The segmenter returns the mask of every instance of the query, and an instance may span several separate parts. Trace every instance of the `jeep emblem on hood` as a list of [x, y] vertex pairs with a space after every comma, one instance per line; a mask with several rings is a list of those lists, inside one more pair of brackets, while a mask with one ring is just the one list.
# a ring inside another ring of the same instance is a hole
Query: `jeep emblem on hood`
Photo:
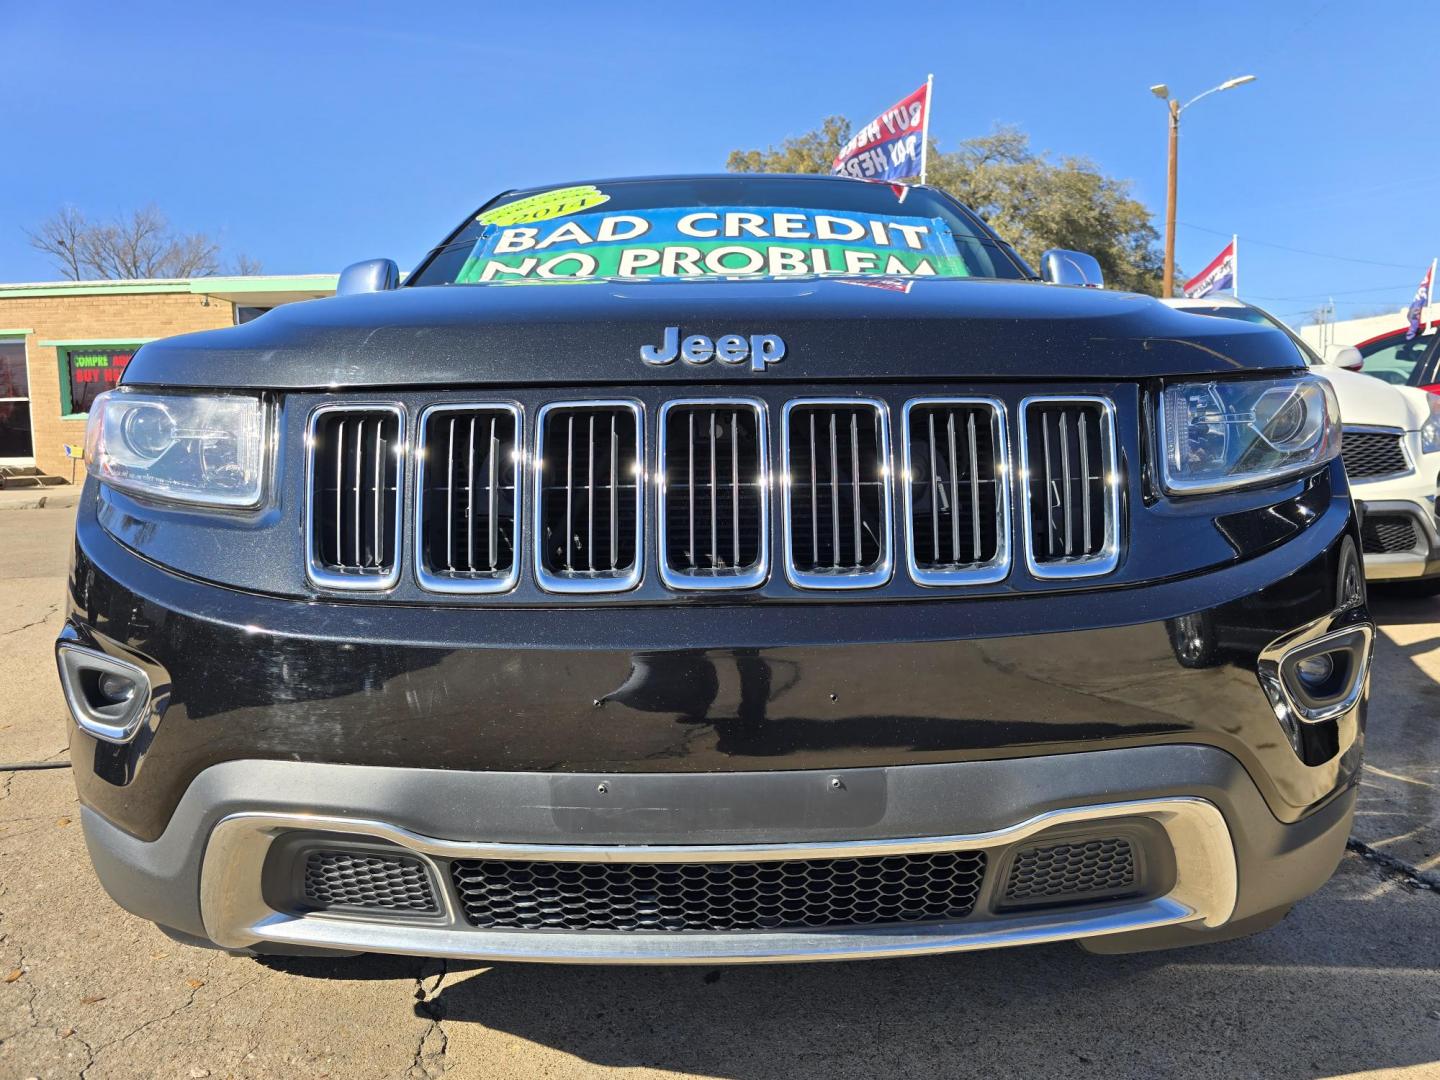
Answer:
[[701, 366], [715, 359], [726, 365], [738, 365], [749, 359], [753, 371], [762, 372], [771, 364], [780, 362], [785, 357], [786, 347], [782, 338], [773, 334], [758, 334], [747, 337], [739, 335], [724, 335], [715, 340], [702, 335], [690, 335], [681, 340], [679, 327], [666, 327], [661, 345], [646, 345], [641, 347], [641, 358], [645, 363], [655, 366], [664, 366], [672, 363], [678, 358], [693, 366]]

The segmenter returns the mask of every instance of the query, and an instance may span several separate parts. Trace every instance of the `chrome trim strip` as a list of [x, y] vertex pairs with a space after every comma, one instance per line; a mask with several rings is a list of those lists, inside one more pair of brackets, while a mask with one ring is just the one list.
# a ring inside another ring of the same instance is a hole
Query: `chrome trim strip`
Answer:
[[[955, 397], [921, 397], [907, 400], [902, 409], [902, 457], [898, 466], [899, 479], [904, 489], [903, 505], [906, 563], [911, 579], [921, 586], [949, 586], [991, 584], [1003, 581], [1010, 573], [1012, 544], [1011, 501], [1011, 470], [1007, 431], [1009, 425], [1006, 404], [998, 398], [982, 396]], [[997, 486], [997, 552], [994, 558], [965, 570], [943, 571], [924, 569], [918, 566], [914, 548], [914, 494], [910, 474], [911, 451], [910, 418], [914, 406], [982, 406], [990, 410]]]
[[[534, 475], [531, 546], [536, 583], [544, 591], [554, 593], [590, 594], [628, 591], [638, 585], [643, 575], [644, 555], [644, 498], [646, 483], [645, 456], [645, 412], [643, 403], [633, 399], [586, 399], [549, 402], [537, 411], [533, 449], [530, 460]], [[635, 463], [636, 473], [635, 496], [635, 557], [633, 567], [622, 573], [595, 571], [593, 575], [573, 576], [555, 573], [544, 566], [543, 533], [543, 454], [546, 418], [556, 410], [594, 410], [603, 408], [619, 408], [629, 410], [635, 419]]]
[[[425, 591], [446, 594], [491, 594], [508, 592], [518, 584], [523, 555], [523, 492], [526, 486], [524, 445], [525, 439], [523, 407], [517, 403], [501, 400], [475, 400], [455, 403], [432, 404], [424, 408], [419, 416], [415, 447], [416, 473], [413, 564], [417, 583]], [[480, 411], [503, 412], [511, 416], [515, 425], [515, 468], [513, 538], [514, 556], [510, 570], [503, 574], [488, 575], [477, 572], [470, 577], [454, 577], [431, 571], [424, 566], [423, 533], [424, 525], [427, 431], [431, 414], [450, 412], [476, 412]]]
[[[683, 398], [665, 401], [659, 411], [657, 423], [657, 449], [655, 481], [658, 502], [657, 513], [657, 564], [662, 582], [669, 588], [679, 590], [731, 590], [757, 587], [767, 582], [770, 571], [770, 451], [766, 407], [762, 401], [752, 398], [725, 397], [721, 398]], [[703, 407], [734, 410], [748, 408], [755, 414], [757, 426], [757, 457], [760, 470], [759, 485], [760, 506], [759, 561], [755, 567], [743, 572], [725, 573], [718, 572], [694, 573], [672, 567], [667, 559], [667, 462], [668, 456], [666, 426], [668, 414], [677, 407]]]
[[[307, 421], [305, 439], [305, 483], [304, 510], [307, 577], [311, 584], [328, 589], [352, 591], [382, 591], [391, 589], [399, 582], [403, 560], [402, 548], [406, 474], [405, 465], [408, 455], [406, 440], [406, 410], [400, 402], [358, 402], [328, 403], [313, 408]], [[316, 560], [314, 496], [315, 430], [322, 415], [335, 412], [392, 414], [397, 418], [397, 441], [393, 452], [396, 457], [396, 509], [393, 540], [394, 546], [394, 564], [382, 573], [366, 573], [359, 570], [343, 573], [329, 569]]]
[[[1024, 546], [1026, 569], [1036, 579], [1072, 579], [1105, 575], [1115, 570], [1119, 563], [1120, 545], [1120, 484], [1114, 403], [1109, 398], [1093, 395], [1058, 394], [1026, 396], [1020, 403], [1020, 424], [1018, 435], [1020, 454], [1019, 486], [1021, 490], [1025, 540]], [[1029, 430], [1029, 410], [1032, 406], [1061, 405], [1069, 403], [1099, 405], [1104, 419], [1101, 452], [1106, 494], [1103, 506], [1106, 514], [1104, 542], [1095, 556], [1042, 562], [1037, 559], [1033, 534], [1028, 440]]]
[[[1237, 870], [1229, 830], [1217, 806], [1199, 797], [1174, 797], [1097, 805], [1043, 813], [1008, 828], [972, 835], [853, 842], [696, 846], [608, 846], [469, 843], [426, 837], [382, 822], [307, 815], [240, 813], [221, 819], [212, 832], [202, 860], [200, 894], [202, 916], [208, 937], [226, 948], [244, 948], [262, 942], [403, 954], [579, 963], [747, 963], [874, 958], [998, 947], [1081, 938], [1191, 922], [1211, 928], [1229, 920], [1237, 896]], [[458, 921], [445, 925], [398, 922], [393, 918], [278, 913], [263, 900], [260, 871], [270, 844], [289, 829], [347, 834], [390, 842], [426, 858], [493, 858], [555, 861], [676, 862], [807, 859], [1009, 847], [1052, 827], [1126, 817], [1147, 817], [1165, 830], [1175, 854], [1176, 883], [1165, 897], [1102, 908], [1061, 909], [1033, 915], [977, 916], [949, 923], [800, 931], [662, 933], [480, 930]]]
[[[881, 399], [861, 397], [806, 397], [788, 400], [782, 408], [781, 434], [782, 442], [782, 469], [779, 481], [784, 490], [782, 533], [784, 551], [783, 563], [787, 579], [795, 588], [825, 590], [874, 588], [886, 584], [892, 578], [894, 565], [893, 490], [893, 461], [890, 441], [888, 404]], [[881, 457], [880, 466], [883, 479], [882, 506], [883, 537], [881, 557], [874, 569], [856, 573], [826, 574], [799, 570], [794, 565], [792, 545], [792, 492], [790, 430], [790, 414], [794, 409], [814, 406], [869, 407], [876, 412], [879, 424], [880, 444], [877, 450]]]

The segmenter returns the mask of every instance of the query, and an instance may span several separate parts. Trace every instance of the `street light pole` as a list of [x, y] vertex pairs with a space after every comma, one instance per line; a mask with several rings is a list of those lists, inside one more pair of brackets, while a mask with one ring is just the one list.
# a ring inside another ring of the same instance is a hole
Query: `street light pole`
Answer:
[[1257, 76], [1245, 75], [1230, 79], [1196, 96], [1182, 105], [1177, 99], [1171, 98], [1168, 85], [1162, 83], [1150, 87], [1152, 94], [1166, 102], [1169, 115], [1166, 226], [1162, 284], [1162, 296], [1172, 296], [1174, 288], [1174, 256], [1178, 176], [1178, 137], [1180, 117], [1182, 112], [1206, 96], [1254, 81]]
[[1176, 225], [1178, 170], [1178, 136], [1181, 107], [1178, 101], [1172, 99], [1168, 102], [1169, 120], [1166, 221], [1162, 289], [1162, 297], [1173, 296], [1174, 278], [1174, 252]]

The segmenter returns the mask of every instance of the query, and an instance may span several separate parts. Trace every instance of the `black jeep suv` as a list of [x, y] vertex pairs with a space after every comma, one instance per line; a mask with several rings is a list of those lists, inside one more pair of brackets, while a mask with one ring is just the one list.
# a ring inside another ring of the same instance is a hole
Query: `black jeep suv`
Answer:
[[817, 177], [720, 176], [618, 180], [505, 193], [468, 218], [399, 285], [393, 262], [350, 267], [335, 298], [285, 306], [245, 325], [146, 344], [92, 412], [59, 669], [73, 715], [72, 756], [90, 854], [112, 897], [182, 939], [257, 952], [341, 951], [595, 962], [773, 961], [888, 956], [1071, 939], [1105, 952], [1199, 943], [1267, 927], [1328, 878], [1342, 852], [1354, 807], [1372, 640], [1334, 398], [1277, 330], [1177, 313], [1146, 297], [1095, 289], [1096, 263], [1074, 252], [1047, 252], [1043, 281], [972, 213], [938, 190]]

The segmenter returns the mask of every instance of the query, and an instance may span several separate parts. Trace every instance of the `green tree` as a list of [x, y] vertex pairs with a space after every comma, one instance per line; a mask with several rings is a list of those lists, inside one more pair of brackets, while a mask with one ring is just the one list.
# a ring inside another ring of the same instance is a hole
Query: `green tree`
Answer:
[[732, 172], [759, 173], [829, 173], [834, 159], [851, 136], [851, 124], [843, 116], [829, 116], [822, 121], [820, 128], [797, 137], [786, 138], [779, 148], [772, 146], [762, 150], [734, 150], [728, 156], [727, 169]]
[[[927, 179], [976, 211], [1034, 267], [1045, 248], [1060, 247], [1085, 251], [1097, 257], [1110, 287], [1154, 294], [1160, 293], [1162, 258], [1149, 208], [1133, 197], [1131, 182], [1105, 176], [1091, 159], [1073, 156], [1056, 159], [1033, 150], [1026, 135], [1014, 127], [1000, 127], [989, 134], [961, 142], [954, 151], [943, 152], [931, 141]], [[849, 136], [850, 126], [842, 117], [828, 117], [820, 128], [763, 151], [732, 151], [726, 164], [730, 171], [828, 173], [836, 152]]]

